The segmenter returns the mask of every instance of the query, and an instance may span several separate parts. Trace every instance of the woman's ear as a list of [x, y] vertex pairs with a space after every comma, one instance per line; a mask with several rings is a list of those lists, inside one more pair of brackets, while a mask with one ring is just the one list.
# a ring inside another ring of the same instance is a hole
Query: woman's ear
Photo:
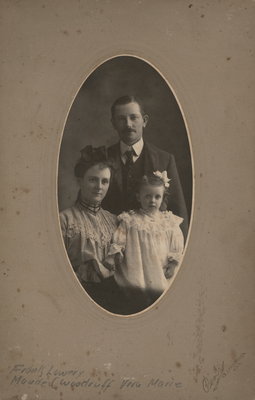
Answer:
[[76, 177], [76, 180], [79, 187], [81, 187], [82, 179], [81, 177]]

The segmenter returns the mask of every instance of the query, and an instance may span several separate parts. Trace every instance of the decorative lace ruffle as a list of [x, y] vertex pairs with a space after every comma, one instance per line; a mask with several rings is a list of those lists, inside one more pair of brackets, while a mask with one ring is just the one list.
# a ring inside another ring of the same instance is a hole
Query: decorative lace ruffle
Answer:
[[60, 213], [61, 225], [65, 227], [63, 234], [67, 237], [71, 239], [78, 235], [84, 236], [82, 238], [89, 239], [97, 243], [99, 247], [103, 248], [110, 243], [113, 234], [116, 229], [117, 225], [116, 217], [112, 214], [107, 211], [101, 209], [96, 214], [88, 212], [75, 206]]
[[124, 221], [128, 229], [133, 227], [137, 230], [155, 234], [162, 234], [163, 232], [167, 232], [171, 231], [179, 226], [182, 222], [183, 218], [175, 215], [170, 211], [163, 211], [158, 213], [154, 216], [150, 216], [146, 214], [141, 210], [138, 212], [132, 211], [121, 213], [118, 217], [119, 222]]

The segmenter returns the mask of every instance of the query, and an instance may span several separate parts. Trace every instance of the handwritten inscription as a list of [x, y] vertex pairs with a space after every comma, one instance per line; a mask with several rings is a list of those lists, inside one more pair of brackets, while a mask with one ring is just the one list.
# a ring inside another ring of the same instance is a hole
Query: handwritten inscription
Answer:
[[213, 372], [211, 376], [207, 375], [208, 376], [203, 376], [202, 383], [202, 387], [204, 391], [204, 392], [208, 393], [212, 391], [215, 392], [218, 388], [220, 381], [224, 378], [229, 375], [230, 372], [235, 371], [238, 369], [241, 364], [241, 360], [244, 358], [245, 354], [246, 353], [242, 353], [239, 357], [234, 360], [234, 361], [230, 366], [226, 367], [225, 362], [223, 361], [219, 364], [213, 366]]
[[[24, 385], [40, 387], [48, 386], [52, 389], [56, 390], [59, 388], [75, 388], [97, 390], [101, 393], [104, 393], [112, 388], [121, 390], [130, 390], [134, 391], [142, 389], [180, 389], [184, 386], [182, 382], [176, 380], [172, 373], [168, 375], [167, 379], [163, 379], [159, 377], [147, 376], [141, 381], [133, 377], [121, 377], [118, 379], [112, 379], [113, 373], [109, 378], [104, 371], [105, 379], [97, 379], [95, 375], [87, 376], [85, 370], [81, 369], [62, 369], [58, 368], [53, 365], [48, 366], [43, 364], [36, 367], [23, 364], [15, 364], [10, 370], [8, 375], [10, 380], [10, 385]], [[245, 354], [244, 352], [238, 357], [228, 366], [223, 361], [214, 365], [212, 369], [212, 373], [203, 375], [202, 382], [202, 388], [205, 393], [214, 392], [218, 389], [220, 382], [232, 372], [237, 370], [240, 366]]]
[[49, 366], [41, 365], [37, 367], [31, 366], [27, 366], [23, 364], [16, 364], [9, 370], [10, 385], [25, 385], [41, 387], [48, 386], [52, 389], [56, 390], [59, 388], [69, 387], [72, 389], [77, 388], [86, 389], [84, 388], [95, 389], [103, 393], [114, 387], [123, 390], [132, 390], [144, 388], [175, 388], [179, 389], [183, 386], [182, 382], [177, 382], [173, 376], [166, 380], [163, 380], [158, 377], [150, 377], [142, 382], [130, 377], [124, 377], [119, 380], [107, 378], [101, 381], [94, 379], [86, 375], [84, 370], [80, 369], [61, 369], [57, 368], [53, 365]]
[[139, 388], [143, 387], [154, 388], [160, 388], [173, 387], [180, 388], [183, 386], [182, 382], [176, 382], [172, 376], [170, 380], [163, 380], [159, 378], [151, 378], [145, 383], [140, 382], [135, 380], [131, 380], [130, 378], [123, 379], [120, 385], [120, 389], [127, 388]]
[[84, 376], [85, 372], [84, 370], [74, 369], [62, 370], [54, 367], [53, 365], [49, 367], [42, 365], [37, 368], [33, 367], [27, 367], [23, 364], [16, 364], [11, 370], [9, 374], [12, 375], [10, 382], [11, 385], [17, 385], [44, 386], [48, 386], [53, 389], [58, 389], [58, 386], [62, 387], [79, 388], [94, 388], [98, 389], [102, 392], [104, 392], [110, 388], [115, 380], [109, 378], [105, 379], [102, 383], [92, 379]]

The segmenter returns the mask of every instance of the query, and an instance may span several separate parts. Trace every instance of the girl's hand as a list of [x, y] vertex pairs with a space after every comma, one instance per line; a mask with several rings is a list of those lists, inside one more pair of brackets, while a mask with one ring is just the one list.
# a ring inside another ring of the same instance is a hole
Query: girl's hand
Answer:
[[177, 263], [179, 262], [172, 257], [169, 257], [168, 260], [167, 265], [163, 267], [164, 272], [166, 279], [170, 279], [174, 274], [175, 269], [179, 263]]

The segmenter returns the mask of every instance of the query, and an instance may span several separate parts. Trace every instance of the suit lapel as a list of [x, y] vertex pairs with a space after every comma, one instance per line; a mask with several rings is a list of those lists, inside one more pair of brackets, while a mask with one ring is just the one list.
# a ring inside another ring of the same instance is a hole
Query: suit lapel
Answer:
[[120, 145], [118, 142], [112, 149], [112, 154], [109, 155], [112, 156], [112, 157], [114, 161], [114, 179], [115, 183], [119, 188], [122, 193], [123, 184], [122, 181], [122, 163], [120, 155]]
[[148, 144], [146, 143], [144, 143], [144, 172], [145, 174], [149, 174], [153, 172], [157, 163], [156, 162], [155, 152], [150, 149]]

